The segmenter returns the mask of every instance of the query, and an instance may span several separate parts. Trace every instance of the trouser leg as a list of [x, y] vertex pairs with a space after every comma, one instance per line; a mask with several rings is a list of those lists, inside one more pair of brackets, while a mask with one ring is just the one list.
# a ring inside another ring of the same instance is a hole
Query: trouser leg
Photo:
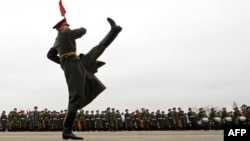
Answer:
[[108, 21], [111, 27], [110, 31], [107, 34], [101, 41], [101, 42], [90, 50], [84, 57], [84, 66], [87, 67], [94, 64], [99, 56], [104, 52], [106, 48], [110, 45], [117, 36], [118, 34], [122, 29], [120, 26], [116, 25], [116, 23], [111, 18], [107, 18]]

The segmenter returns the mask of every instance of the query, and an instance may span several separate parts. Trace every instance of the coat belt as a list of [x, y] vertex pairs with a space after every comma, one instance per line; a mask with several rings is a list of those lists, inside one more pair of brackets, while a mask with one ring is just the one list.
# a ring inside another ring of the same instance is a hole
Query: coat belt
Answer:
[[72, 56], [74, 56], [72, 55], [76, 56], [76, 52], [74, 51], [70, 51], [72, 52], [67, 52], [60, 55], [60, 58]]

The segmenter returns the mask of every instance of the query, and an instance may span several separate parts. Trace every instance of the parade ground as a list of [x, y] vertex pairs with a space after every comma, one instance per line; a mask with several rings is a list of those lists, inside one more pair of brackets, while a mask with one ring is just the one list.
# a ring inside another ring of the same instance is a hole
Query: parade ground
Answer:
[[[196, 131], [133, 131], [111, 132], [74, 132], [76, 135], [84, 137], [84, 141], [223, 141], [224, 139], [223, 134], [223, 130], [198, 130]], [[0, 132], [0, 141], [60, 141], [64, 140], [61, 137], [61, 132]]]

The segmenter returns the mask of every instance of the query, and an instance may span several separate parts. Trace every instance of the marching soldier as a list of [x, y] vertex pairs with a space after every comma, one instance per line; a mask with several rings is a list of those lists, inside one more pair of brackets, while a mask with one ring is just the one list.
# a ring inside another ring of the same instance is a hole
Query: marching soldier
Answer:
[[59, 127], [59, 116], [57, 112], [55, 111], [53, 111], [51, 117], [51, 123], [50, 127], [52, 131], [58, 131]]
[[233, 117], [234, 123], [235, 125], [239, 124], [239, 120], [238, 122], [239, 119], [238, 119], [241, 115], [241, 113], [238, 107], [235, 107], [233, 113]]
[[79, 126], [78, 124], [79, 127], [78, 128], [79, 131], [85, 131], [86, 129], [86, 121], [84, 111], [83, 109], [80, 109], [80, 112], [79, 112], [77, 117], [78, 119], [79, 124], [78, 122]]
[[27, 128], [26, 127], [27, 123], [26, 125], [27, 120], [27, 116], [22, 109], [19, 116], [20, 122], [20, 130], [23, 131]]
[[140, 125], [141, 129], [143, 129], [147, 130], [148, 128], [148, 114], [145, 108], [142, 108], [141, 117]]
[[149, 109], [144, 110], [146, 111], [146, 115], [147, 119], [145, 122], [145, 129], [148, 130], [149, 130], [150, 126], [150, 116]]
[[43, 130], [47, 130], [47, 132], [50, 128], [49, 129], [50, 125], [50, 120], [51, 116], [48, 110], [47, 109], [46, 107], [44, 111], [44, 112], [41, 117], [42, 122], [42, 126]]
[[235, 107], [234, 110], [233, 115], [234, 119], [237, 119], [240, 115], [241, 117], [241, 113], [238, 107]]
[[176, 121], [175, 128], [178, 128], [178, 112], [176, 111], [176, 107], [173, 107], [172, 110], [175, 120]]
[[203, 108], [199, 108], [198, 117], [200, 121], [203, 117], [208, 117], [204, 109]]
[[117, 36], [122, 29], [120, 26], [116, 25], [115, 21], [110, 18], [107, 19], [111, 26], [111, 29], [101, 42], [91, 49], [92, 50], [85, 55], [81, 53], [78, 57], [76, 51], [77, 49], [75, 40], [81, 37], [86, 33], [86, 29], [82, 27], [77, 29], [70, 29], [65, 17], [56, 24], [53, 28], [57, 30], [58, 34], [54, 43], [53, 47], [51, 47], [47, 54], [48, 58], [56, 63], [61, 65], [61, 67], [65, 74], [65, 78], [67, 83], [69, 94], [68, 110], [63, 127], [63, 133], [62, 135], [63, 139], [78, 139], [83, 140], [83, 138], [77, 136], [72, 133], [72, 126], [74, 122], [77, 110], [83, 108], [96, 98], [106, 87], [95, 76], [97, 69], [106, 63], [97, 61], [97, 59], [111, 43]]
[[40, 128], [40, 121], [41, 117], [39, 111], [37, 109], [39, 108], [36, 106], [35, 105], [34, 110], [32, 113], [32, 118], [33, 130], [38, 131]]
[[135, 112], [132, 112], [131, 115], [132, 129], [133, 130], [137, 130], [136, 119], [135, 121], [136, 116], [135, 118], [136, 114]]
[[114, 121], [113, 114], [110, 110], [111, 110], [110, 107], [108, 107], [106, 112], [105, 115], [106, 121], [108, 125], [109, 131], [114, 131], [115, 129]]
[[249, 105], [246, 109], [245, 115], [247, 119], [247, 123], [246, 123], [249, 127], [250, 123], [250, 107]]
[[11, 117], [13, 112], [13, 111], [11, 111], [9, 112], [7, 118], [8, 116], [7, 124], [8, 122], [8, 131], [12, 131]]
[[195, 112], [193, 112], [191, 108], [188, 108], [188, 113], [187, 113], [189, 121], [189, 126], [193, 129], [197, 129], [198, 127], [198, 121], [197, 116]]
[[138, 109], [137, 111], [136, 109], [135, 114], [135, 118], [134, 116], [135, 122], [135, 129], [137, 130], [141, 130], [142, 126], [141, 128], [141, 114]]
[[127, 108], [125, 111], [125, 116], [124, 114], [125, 118], [125, 130], [131, 131], [132, 129], [132, 119], [131, 115], [128, 110]]
[[187, 118], [186, 120], [186, 115], [183, 110], [182, 110], [179, 106], [177, 115], [178, 123], [178, 127], [181, 129], [185, 129], [186, 128]]
[[94, 111], [91, 111], [90, 118], [91, 126], [91, 130], [94, 131], [96, 130], [96, 125], [95, 127], [96, 122], [95, 124], [95, 118]]
[[124, 112], [121, 113], [122, 123], [122, 130], [125, 130], [125, 116]]
[[168, 113], [167, 116], [169, 120], [170, 126], [170, 128], [175, 130], [177, 127], [176, 126], [176, 122], [173, 111], [170, 109], [168, 109]]
[[7, 122], [8, 118], [6, 114], [6, 111], [2, 111], [1, 117], [0, 118], [0, 122], [2, 126], [2, 131], [7, 131], [8, 127], [7, 129], [8, 120]]
[[59, 116], [59, 130], [60, 130], [64, 129], [62, 127], [65, 115], [66, 111], [65, 109], [65, 113], [63, 110], [61, 110]]
[[230, 124], [234, 123], [232, 121], [232, 115], [231, 117], [227, 111], [226, 107], [223, 107], [222, 110], [221, 114], [221, 118], [223, 123], [223, 125]]
[[155, 113], [152, 111], [150, 114], [150, 120], [149, 127], [150, 125], [149, 129], [154, 130], [158, 129], [157, 126], [157, 122]]
[[119, 111], [120, 110], [116, 110], [116, 114], [117, 126], [117, 130], [121, 131], [123, 128], [123, 124], [121, 115]]
[[104, 130], [103, 129], [102, 117], [101, 114], [99, 112], [99, 110], [96, 110], [95, 118], [96, 126], [96, 130], [100, 131]]
[[33, 129], [33, 117], [32, 116], [33, 112], [32, 111], [30, 112], [31, 111], [27, 112], [27, 125], [26, 129], [30, 131], [34, 130]]
[[77, 116], [79, 113], [77, 110], [74, 120], [72, 127], [72, 131], [80, 130], [79, 129], [79, 123], [78, 125], [79, 121], [78, 116]]
[[106, 131], [109, 129], [108, 124], [106, 117], [106, 111], [102, 111], [101, 117], [103, 130]]
[[86, 131], [90, 131], [91, 129], [91, 124], [89, 112], [87, 109], [85, 113], [86, 125]]
[[199, 111], [198, 116], [199, 122], [202, 128], [207, 129], [211, 128], [210, 127], [210, 123], [208, 121], [208, 116], [203, 108], [201, 108], [203, 107], [199, 108]]
[[222, 123], [220, 116], [216, 111], [214, 108], [209, 109], [211, 110], [210, 115], [209, 113], [209, 118], [211, 122], [211, 127], [215, 128], [216, 129], [220, 129], [221, 127], [221, 121]]
[[213, 108], [209, 109], [212, 111], [210, 112], [209, 116], [211, 120], [215, 117], [217, 116], [216, 110]]
[[162, 121], [161, 129], [164, 130], [166, 130], [170, 128], [169, 121], [166, 114], [165, 115], [165, 111], [161, 111]]
[[224, 119], [229, 116], [229, 115], [226, 108], [224, 107], [223, 107], [221, 115], [221, 118]]
[[19, 123], [20, 122], [19, 119], [19, 113], [18, 115], [17, 110], [18, 109], [14, 108], [14, 111], [12, 111], [9, 117], [10, 122], [11, 126], [11, 130], [14, 131], [16, 131], [20, 128]]
[[157, 109], [156, 114], [156, 119], [157, 123], [156, 126], [157, 124], [156, 128], [157, 130], [161, 130], [162, 129], [163, 131], [163, 127], [162, 116], [159, 109], [158, 111]]
[[116, 115], [115, 108], [110, 109], [113, 111], [111, 111], [112, 117], [111, 116], [113, 124], [114, 125], [113, 130], [113, 131], [117, 131], [118, 127], [117, 126], [117, 119]]

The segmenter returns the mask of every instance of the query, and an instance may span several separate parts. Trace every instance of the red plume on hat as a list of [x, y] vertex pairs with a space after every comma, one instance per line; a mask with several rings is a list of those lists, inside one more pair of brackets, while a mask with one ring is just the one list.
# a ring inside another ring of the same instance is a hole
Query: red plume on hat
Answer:
[[63, 5], [62, 0], [59, 0], [59, 7], [61, 15], [62, 16], [64, 17], [66, 12], [66, 11]]
[[54, 28], [58, 29], [61, 25], [66, 24], [69, 26], [69, 24], [67, 24], [67, 21], [65, 15], [66, 11], [63, 5], [62, 0], [59, 0], [59, 8], [61, 15], [61, 16], [65, 17], [63, 19], [59, 21], [56, 25], [53, 26], [53, 29], [56, 29]]

